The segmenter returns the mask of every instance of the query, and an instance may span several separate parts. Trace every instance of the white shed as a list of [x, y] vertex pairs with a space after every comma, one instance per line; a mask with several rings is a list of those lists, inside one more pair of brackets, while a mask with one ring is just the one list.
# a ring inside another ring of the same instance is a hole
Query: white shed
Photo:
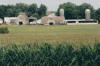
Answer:
[[0, 26], [3, 22], [3, 21], [0, 17]]
[[18, 17], [4, 17], [4, 22], [9, 25], [10, 24], [16, 24], [16, 18]]

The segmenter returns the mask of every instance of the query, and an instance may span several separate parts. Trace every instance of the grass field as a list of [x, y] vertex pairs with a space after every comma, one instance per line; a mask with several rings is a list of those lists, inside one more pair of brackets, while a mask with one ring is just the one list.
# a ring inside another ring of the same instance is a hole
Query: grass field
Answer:
[[[86, 42], [90, 43], [94, 43], [98, 41], [99, 43], [100, 41], [100, 25], [80, 25], [72, 26], [62, 25], [50, 26], [34, 25], [28, 25], [20, 26], [14, 25], [11, 25], [7, 26], [10, 32], [9, 34], [0, 34], [0, 44], [2, 45], [6, 44], [13, 43], [13, 42], [19, 44], [19, 43], [23, 43], [38, 42], [70, 42], [75, 44], [75, 43], [77, 44], [88, 43]], [[2, 26], [0, 24], [0, 27], [3, 27], [6, 25], [2, 25]]]

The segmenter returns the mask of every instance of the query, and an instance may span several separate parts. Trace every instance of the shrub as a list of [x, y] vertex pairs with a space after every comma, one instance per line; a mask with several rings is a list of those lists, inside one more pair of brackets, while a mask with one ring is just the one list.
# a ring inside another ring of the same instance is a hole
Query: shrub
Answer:
[[68, 45], [62, 44], [57, 45], [56, 47], [51, 44], [46, 43], [41, 45], [35, 44], [31, 44], [19, 45], [15, 45], [7, 46], [0, 48], [0, 66], [99, 66], [100, 64], [100, 44], [96, 44], [92, 49], [90, 46], [84, 46], [79, 49], [74, 48], [72, 45]]
[[9, 31], [7, 27], [0, 27], [0, 33], [3, 34], [9, 33]]

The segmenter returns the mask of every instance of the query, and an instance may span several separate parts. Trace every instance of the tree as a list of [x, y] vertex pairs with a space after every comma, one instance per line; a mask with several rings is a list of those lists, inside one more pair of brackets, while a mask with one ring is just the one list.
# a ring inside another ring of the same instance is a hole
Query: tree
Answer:
[[64, 9], [65, 13], [66, 14], [64, 14], [66, 19], [81, 19], [85, 18], [85, 11], [86, 9], [90, 9], [91, 11], [91, 18], [95, 18], [95, 11], [93, 7], [94, 6], [89, 5], [91, 4], [85, 3], [84, 3], [79, 6], [76, 5], [72, 3], [68, 2], [68, 3], [61, 4], [58, 9], [57, 11], [57, 15], [59, 15], [59, 11], [62, 7]]
[[6, 16], [7, 12], [6, 6], [5, 5], [1, 5], [0, 8], [0, 18], [4, 18]]
[[85, 18], [85, 11], [86, 9], [90, 9], [91, 11], [91, 15], [92, 17], [90, 18], [94, 18], [95, 11], [93, 7], [92, 5], [91, 7], [91, 5], [87, 3], [84, 3], [79, 6], [77, 6], [78, 14], [79, 17], [77, 17], [81, 19]]
[[95, 14], [96, 16], [95, 17], [99, 22], [100, 24], [100, 8], [96, 10]]
[[18, 3], [15, 5], [15, 9], [16, 11], [15, 12], [17, 17], [19, 13], [19, 12], [23, 12], [27, 13], [28, 11], [28, 5], [23, 3]]
[[28, 5], [23, 3], [17, 3], [16, 6], [15, 6], [17, 11], [19, 12], [23, 11], [21, 12], [27, 12], [28, 9]]
[[7, 12], [6, 16], [9, 17], [13, 17], [18, 16], [16, 14], [16, 10], [14, 5], [7, 5], [6, 7], [7, 11], [6, 14]]
[[18, 3], [15, 5], [0, 5], [0, 18], [9, 17], [14, 17], [18, 16], [19, 12], [24, 12], [29, 16], [33, 16], [39, 18], [40, 18], [45, 15], [46, 15], [46, 13], [47, 9], [45, 5], [42, 4], [38, 9], [37, 4], [32, 3], [34, 4], [29, 5], [22, 3]]
[[31, 16], [36, 17], [39, 19], [39, 17], [38, 13], [35, 13]]
[[35, 13], [37, 13], [37, 8], [38, 10], [37, 4], [36, 4], [32, 3], [34, 4], [29, 5], [27, 14], [29, 15], [27, 16], [31, 16]]
[[64, 12], [65, 18], [66, 19], [76, 19], [77, 17], [77, 12], [78, 14], [77, 7], [75, 4], [69, 2], [67, 3], [61, 4], [58, 9], [56, 14], [59, 15], [59, 11], [62, 7], [63, 8], [65, 13]]
[[44, 5], [42, 3], [39, 9], [38, 7], [38, 14], [40, 15], [39, 19], [40, 18], [46, 15], [47, 9], [48, 8]]

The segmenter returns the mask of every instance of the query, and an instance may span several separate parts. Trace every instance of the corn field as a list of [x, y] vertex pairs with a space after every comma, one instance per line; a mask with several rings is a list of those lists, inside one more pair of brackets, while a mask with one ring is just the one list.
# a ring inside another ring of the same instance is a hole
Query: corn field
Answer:
[[44, 43], [40, 45], [36, 43], [30, 43], [26, 44], [21, 44], [19, 45], [13, 44], [5, 46], [2, 46], [0, 49], [0, 66], [99, 66], [100, 64], [100, 43], [93, 44], [95, 45], [92, 47], [91, 48], [90, 44], [88, 45], [84, 45], [80, 47], [79, 47], [73, 45], [72, 47], [72, 44], [64, 43], [54, 45], [56, 44], [54, 44]]

